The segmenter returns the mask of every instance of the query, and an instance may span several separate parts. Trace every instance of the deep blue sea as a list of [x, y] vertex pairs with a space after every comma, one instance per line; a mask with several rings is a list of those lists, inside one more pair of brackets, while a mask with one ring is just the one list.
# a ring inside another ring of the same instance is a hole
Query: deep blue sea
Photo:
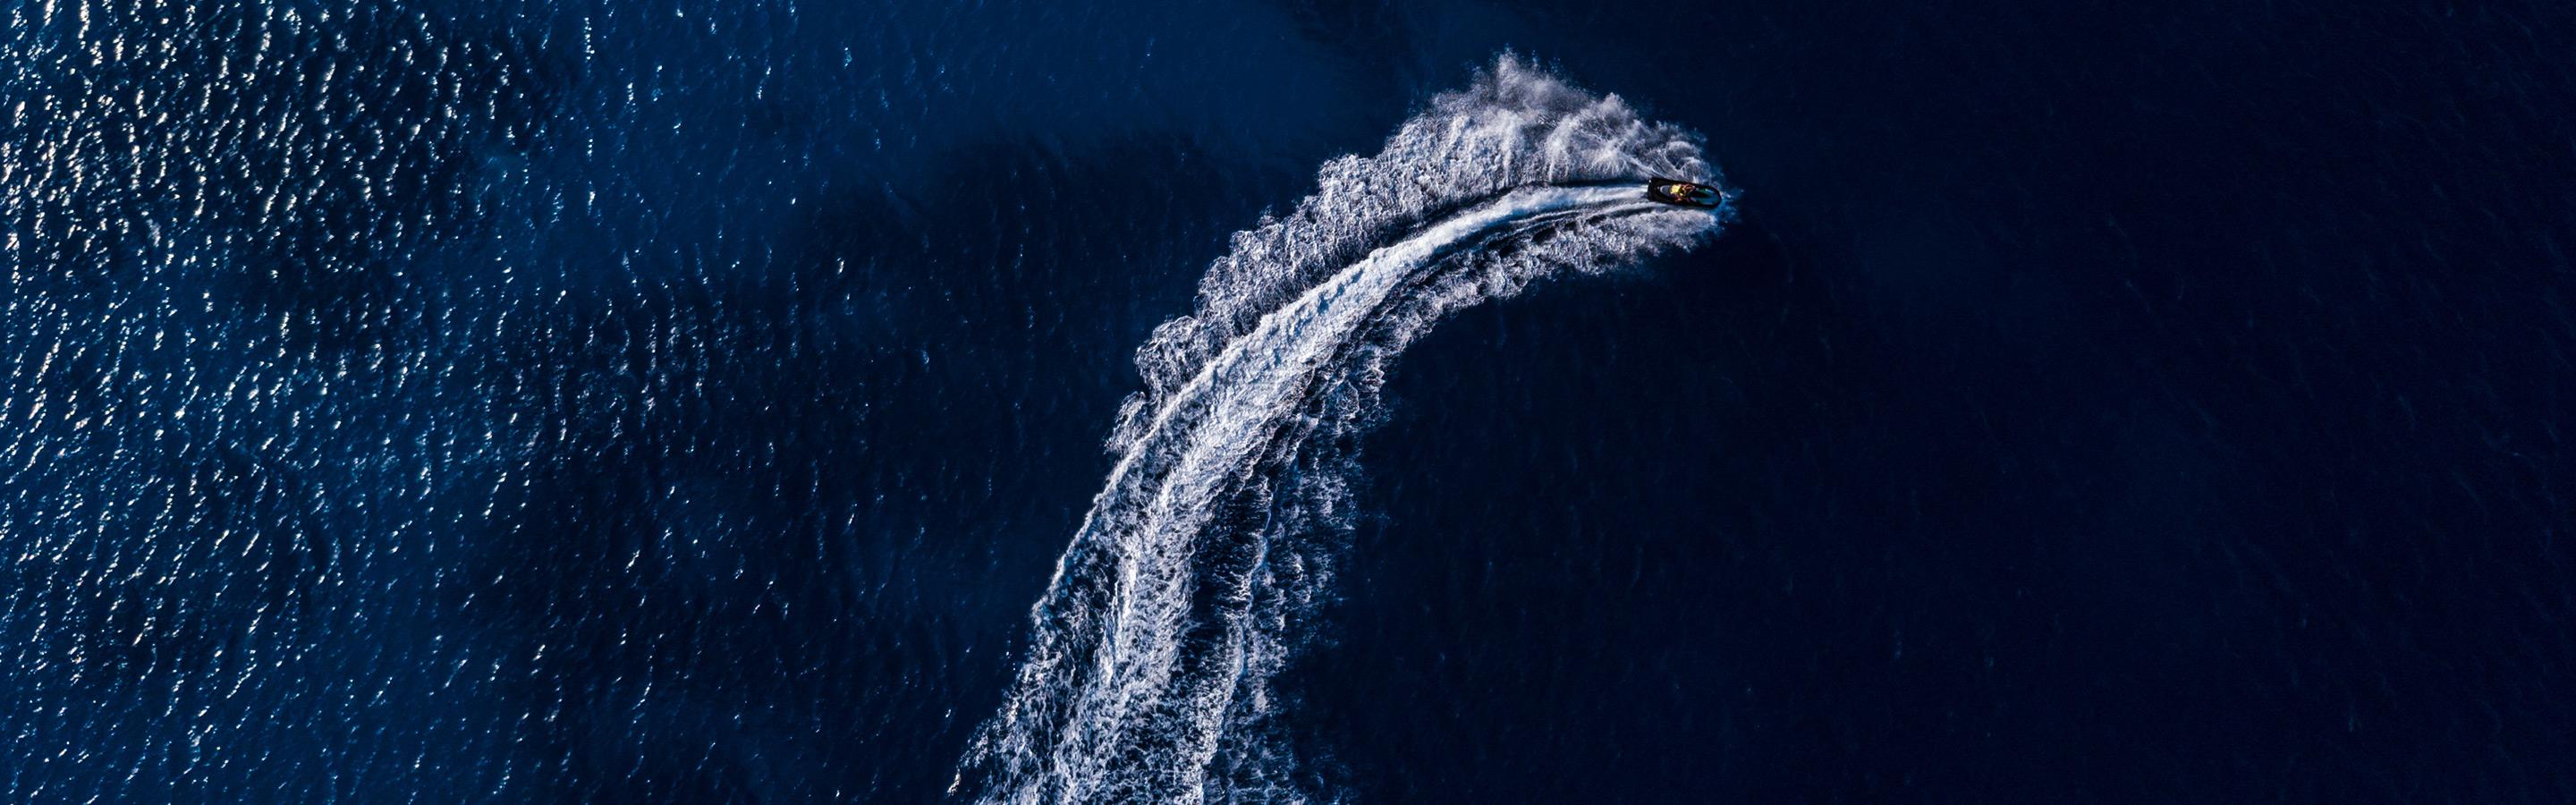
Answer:
[[[1602, 802], [2570, 802], [2576, 779], [2576, 5], [2542, 2], [1485, 2], [598, 0], [11, 0], [0, 20], [0, 803], [85, 803]], [[1724, 187], [1726, 210], [1663, 208], [1629, 189], [1663, 171]]]

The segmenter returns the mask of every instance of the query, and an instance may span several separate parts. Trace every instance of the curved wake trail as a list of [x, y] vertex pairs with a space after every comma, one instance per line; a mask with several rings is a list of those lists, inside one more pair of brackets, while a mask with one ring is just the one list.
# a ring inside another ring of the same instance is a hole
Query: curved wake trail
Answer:
[[1340, 159], [1324, 166], [1321, 190], [1290, 215], [1237, 235], [1233, 252], [1210, 268], [1196, 313], [1162, 325], [1137, 357], [1148, 387], [1128, 401], [1109, 447], [1121, 456], [1035, 610], [1033, 642], [1001, 711], [981, 729], [951, 790], [990, 803], [1305, 801], [1317, 797], [1273, 720], [1280, 705], [1269, 686], [1326, 588], [1337, 537], [1348, 528], [1349, 437], [1374, 413], [1386, 363], [1448, 311], [1514, 293], [1534, 279], [1564, 270], [1599, 271], [1713, 236], [1727, 214], [1648, 203], [1640, 186], [1647, 174], [1714, 182], [1686, 132], [1640, 121], [1617, 97], [1594, 98], [1508, 56], [1466, 91], [1444, 95], [1398, 131], [1378, 157]]

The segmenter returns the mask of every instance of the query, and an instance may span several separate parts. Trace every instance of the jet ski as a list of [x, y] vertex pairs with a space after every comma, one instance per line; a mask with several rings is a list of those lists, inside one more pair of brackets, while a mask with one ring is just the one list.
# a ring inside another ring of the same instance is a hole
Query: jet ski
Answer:
[[1697, 183], [1659, 177], [1650, 179], [1646, 185], [1646, 193], [1651, 200], [1672, 205], [1697, 208], [1712, 209], [1720, 207], [1725, 199], [1717, 188]]

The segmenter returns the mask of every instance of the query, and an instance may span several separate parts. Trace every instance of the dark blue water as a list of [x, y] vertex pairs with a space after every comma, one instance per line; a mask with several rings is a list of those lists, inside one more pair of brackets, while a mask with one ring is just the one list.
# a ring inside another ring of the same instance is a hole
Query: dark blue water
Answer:
[[[1291, 212], [1332, 157], [1375, 153], [1438, 93], [1470, 86], [1506, 47], [1698, 135], [1742, 205], [1716, 241], [1455, 312], [1395, 361], [1364, 430], [1316, 443], [1352, 461], [1346, 515], [1317, 526], [1334, 571], [1275, 678], [1259, 747], [1293, 759], [1275, 796], [1358, 802], [2060, 801], [2555, 802], [2576, 799], [2576, 513], [2567, 430], [2576, 326], [2567, 242], [2576, 229], [2576, 13], [2554, 4], [1917, 4], [1273, 3], [912, 4], [33, 0], [0, 6], [0, 238], [0, 800], [11, 802], [922, 802], [943, 798], [1033, 645], [1033, 612], [1117, 460], [1101, 451], [1156, 325], [1192, 311], [1202, 274], [1266, 213]], [[1342, 477], [1293, 461], [1256, 481]]]

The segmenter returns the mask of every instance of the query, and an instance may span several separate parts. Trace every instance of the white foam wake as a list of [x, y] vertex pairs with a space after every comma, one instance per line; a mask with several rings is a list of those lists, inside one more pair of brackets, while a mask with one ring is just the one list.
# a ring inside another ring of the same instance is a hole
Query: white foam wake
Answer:
[[1271, 679], [1302, 637], [1298, 631], [1327, 584], [1336, 536], [1347, 524], [1348, 436], [1372, 414], [1387, 361], [1449, 310], [1514, 293], [1533, 279], [1561, 270], [1597, 271], [1713, 235], [1725, 214], [1657, 205], [1642, 198], [1646, 174], [1715, 182], [1685, 131], [1642, 123], [1617, 97], [1595, 98], [1508, 56], [1467, 90], [1442, 96], [1398, 131], [1378, 157], [1338, 159], [1324, 166], [1320, 190], [1293, 213], [1236, 236], [1233, 252], [1210, 267], [1195, 314], [1164, 324], [1137, 355], [1148, 386], [1129, 401], [1109, 445], [1120, 457], [1035, 611], [1031, 646], [1003, 707], [979, 732], [951, 791], [991, 803], [1306, 801], [1317, 795], [1277, 734]]

